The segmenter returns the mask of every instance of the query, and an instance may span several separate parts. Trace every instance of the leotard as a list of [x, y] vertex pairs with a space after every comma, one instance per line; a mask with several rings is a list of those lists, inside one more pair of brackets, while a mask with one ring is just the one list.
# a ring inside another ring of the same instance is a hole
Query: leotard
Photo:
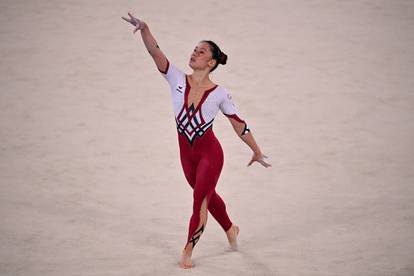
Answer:
[[190, 219], [187, 241], [187, 245], [190, 244], [194, 247], [203, 231], [206, 225], [200, 224], [200, 217], [201, 207], [204, 199], [206, 199], [207, 208], [220, 225], [226, 231], [231, 227], [232, 223], [226, 211], [226, 205], [220, 196], [216, 193], [215, 188], [223, 166], [224, 157], [222, 148], [212, 129], [214, 119], [219, 110], [226, 116], [234, 119], [244, 124], [244, 129], [241, 135], [243, 135], [250, 131], [246, 122], [239, 117], [238, 112], [227, 89], [217, 85], [210, 89], [205, 91], [200, 101], [196, 107], [193, 103], [188, 107], [188, 96], [191, 88], [187, 75], [167, 60], [167, 67], [165, 71], [159, 70], [168, 82], [171, 94], [178, 136], [178, 141], [180, 152], [180, 161], [187, 181], [193, 189], [193, 212]]

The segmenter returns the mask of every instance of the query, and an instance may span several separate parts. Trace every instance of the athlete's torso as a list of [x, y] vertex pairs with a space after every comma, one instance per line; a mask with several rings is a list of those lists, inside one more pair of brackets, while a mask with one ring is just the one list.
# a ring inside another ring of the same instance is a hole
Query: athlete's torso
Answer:
[[224, 115], [240, 119], [237, 115], [237, 110], [232, 101], [230, 93], [224, 87], [217, 85], [205, 91], [204, 92], [201, 99], [195, 107], [193, 103], [189, 105], [188, 98], [191, 86], [188, 80], [188, 76], [174, 65], [168, 62], [167, 69], [163, 74], [170, 86], [173, 108], [177, 130], [179, 135], [180, 147], [188, 147], [195, 151], [198, 148], [207, 148], [209, 144], [213, 145], [218, 143], [212, 129], [214, 118], [220, 109]]
[[189, 144], [193, 144], [196, 139], [202, 139], [207, 131], [212, 131], [213, 121], [220, 108], [221, 99], [223, 96], [223, 92], [220, 86], [216, 86], [210, 89], [205, 90], [200, 100], [196, 106], [192, 102], [190, 105], [188, 100], [191, 87], [187, 75], [184, 75], [183, 79], [177, 83], [177, 86], [172, 98], [174, 109], [176, 125], [179, 133], [185, 136]]

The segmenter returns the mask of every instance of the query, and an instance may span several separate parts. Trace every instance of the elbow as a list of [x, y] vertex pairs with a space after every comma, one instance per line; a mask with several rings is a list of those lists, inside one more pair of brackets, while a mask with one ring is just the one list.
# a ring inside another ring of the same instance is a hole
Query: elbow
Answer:
[[249, 132], [250, 134], [250, 129], [248, 127], [246, 122], [240, 136], [243, 136], [248, 134]]
[[250, 131], [250, 130], [245, 122], [243, 125], [236, 128], [236, 127], [234, 128], [236, 133], [237, 133], [237, 135], [241, 138], [248, 134]]

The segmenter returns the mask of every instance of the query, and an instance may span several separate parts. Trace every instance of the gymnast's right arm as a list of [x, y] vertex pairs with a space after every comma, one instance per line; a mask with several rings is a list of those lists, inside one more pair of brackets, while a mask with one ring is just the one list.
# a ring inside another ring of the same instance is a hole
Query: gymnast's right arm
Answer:
[[141, 30], [141, 36], [146, 48], [152, 57], [159, 71], [166, 72], [168, 64], [168, 61], [166, 57], [159, 47], [148, 26], [145, 22], [136, 18], [130, 13], [127, 14], [131, 17], [129, 18], [122, 17], [124, 20], [130, 23], [136, 27], [133, 32], [134, 33], [139, 30]]

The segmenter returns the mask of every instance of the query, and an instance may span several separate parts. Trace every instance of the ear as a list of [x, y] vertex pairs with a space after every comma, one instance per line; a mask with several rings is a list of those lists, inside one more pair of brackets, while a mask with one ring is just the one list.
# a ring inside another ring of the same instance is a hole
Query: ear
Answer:
[[218, 60], [212, 59], [211, 58], [208, 62], [208, 66], [211, 68], [213, 68], [215, 65], [217, 61]]

